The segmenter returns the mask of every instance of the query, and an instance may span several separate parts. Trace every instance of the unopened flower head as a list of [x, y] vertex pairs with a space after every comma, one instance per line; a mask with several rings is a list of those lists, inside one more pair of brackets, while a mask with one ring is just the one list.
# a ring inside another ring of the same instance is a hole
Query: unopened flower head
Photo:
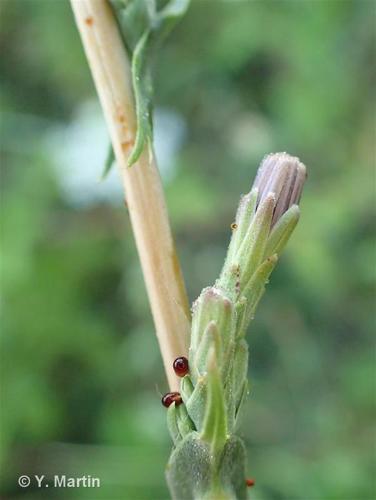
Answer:
[[271, 225], [272, 227], [290, 207], [299, 203], [303, 187], [306, 177], [306, 168], [297, 157], [294, 157], [286, 153], [274, 153], [265, 157], [259, 168], [252, 188], [258, 188], [257, 207], [270, 194], [274, 194], [276, 202]]

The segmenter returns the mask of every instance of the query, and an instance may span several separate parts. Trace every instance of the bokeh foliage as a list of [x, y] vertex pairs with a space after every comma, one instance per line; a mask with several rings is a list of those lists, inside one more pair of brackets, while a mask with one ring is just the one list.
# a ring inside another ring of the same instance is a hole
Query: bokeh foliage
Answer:
[[[247, 443], [249, 476], [256, 478], [252, 500], [370, 500], [376, 496], [372, 452], [375, 382], [372, 305], [374, 274], [372, 259], [374, 131], [373, 86], [375, 4], [371, 1], [194, 1], [187, 15], [160, 52], [155, 75], [156, 108], [172, 110], [185, 120], [185, 136], [174, 162], [173, 174], [165, 179], [168, 204], [191, 300], [217, 277], [222, 264], [239, 195], [247, 192], [263, 154], [281, 149], [300, 156], [310, 170], [303, 199], [301, 221], [275, 273], [249, 333], [252, 392], [245, 409], [241, 433]], [[90, 498], [142, 500], [167, 498], [163, 469], [171, 446], [158, 393], [167, 389], [127, 214], [121, 200], [111, 205], [98, 201], [88, 204], [74, 204], [63, 192], [46, 138], [57, 127], [69, 127], [82, 103], [96, 98], [68, 1], [3, 0], [1, 7], [1, 160], [2, 164], [1, 445], [2, 495], [6, 498]], [[17, 487], [17, 476], [30, 473], [100, 476], [103, 486], [98, 490], [23, 490]], [[101, 173], [93, 169], [93, 180]]]

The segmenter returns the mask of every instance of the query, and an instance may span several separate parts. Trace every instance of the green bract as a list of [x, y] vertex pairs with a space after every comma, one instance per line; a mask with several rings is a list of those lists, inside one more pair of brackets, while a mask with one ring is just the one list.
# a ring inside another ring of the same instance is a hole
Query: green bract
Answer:
[[269, 278], [277, 262], [278, 257], [300, 218], [298, 205], [306, 175], [305, 167], [298, 159], [284, 153], [277, 153], [266, 157], [260, 166], [254, 185], [249, 193], [241, 198], [225, 263], [219, 278], [214, 285], [203, 290], [193, 307], [191, 339], [189, 354], [190, 373], [183, 378], [181, 384], [181, 393], [184, 405], [171, 405], [168, 411], [168, 425], [175, 446], [167, 468], [167, 476], [172, 496], [177, 499], [199, 498], [224, 499], [246, 498], [245, 469], [245, 452], [241, 441], [234, 435], [240, 409], [248, 391], [248, 347], [244, 337]]

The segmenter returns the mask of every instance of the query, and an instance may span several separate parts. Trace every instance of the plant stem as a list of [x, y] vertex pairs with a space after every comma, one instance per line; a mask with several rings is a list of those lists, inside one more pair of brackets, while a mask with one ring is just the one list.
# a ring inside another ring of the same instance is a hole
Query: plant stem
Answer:
[[138, 161], [131, 167], [127, 167], [127, 161], [135, 141], [136, 127], [135, 107], [131, 84], [131, 71], [128, 57], [115, 19], [110, 6], [106, 0], [71, 0], [72, 7], [110, 134], [116, 160], [122, 179], [128, 208], [154, 320], [158, 339], [169, 384], [171, 390], [178, 391], [179, 383], [172, 369], [173, 360], [178, 356], [187, 355], [190, 327], [190, 316], [187, 295], [170, 228], [160, 177], [152, 151], [144, 150]]

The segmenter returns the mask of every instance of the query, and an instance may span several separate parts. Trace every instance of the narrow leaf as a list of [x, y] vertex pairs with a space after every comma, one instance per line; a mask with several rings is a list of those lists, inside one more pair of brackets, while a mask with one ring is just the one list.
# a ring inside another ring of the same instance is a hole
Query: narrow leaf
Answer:
[[113, 149], [111, 142], [109, 145], [104, 167], [101, 176], [101, 180], [104, 180], [107, 176], [112, 167], [115, 160], [115, 157]]
[[187, 412], [185, 405], [181, 404], [181, 405], [177, 406], [177, 424], [179, 431], [180, 434], [183, 438], [190, 433], [195, 430], [195, 427]]
[[220, 376], [219, 370], [216, 359], [217, 355], [214, 344], [209, 354], [208, 373], [208, 390], [203, 428], [200, 436], [206, 441], [210, 443], [211, 452], [215, 458], [219, 458], [222, 449], [227, 439], [227, 421], [226, 412], [223, 389]]
[[265, 250], [267, 239], [270, 232], [270, 227], [273, 214], [273, 210], [275, 205], [275, 198], [273, 194], [269, 194], [262, 202], [259, 206], [254, 217], [236, 257], [238, 259], [241, 270], [241, 288], [243, 289], [262, 260]]
[[189, 375], [187, 375], [182, 378], [180, 386], [180, 392], [184, 403], [186, 404], [192, 396], [194, 389], [191, 379]]
[[141, 38], [137, 44], [132, 59], [132, 79], [136, 105], [137, 127], [135, 142], [134, 146], [128, 159], [128, 166], [132, 166], [137, 161], [148, 142], [151, 141], [152, 132], [151, 119], [151, 106], [152, 88], [150, 70], [147, 65], [147, 49], [150, 32], [146, 32]]
[[248, 228], [254, 215], [255, 211], [258, 194], [257, 187], [241, 198], [236, 215], [235, 224], [233, 227], [233, 231], [222, 274], [227, 271], [245, 236]]
[[181, 442], [182, 437], [179, 430], [177, 422], [178, 417], [177, 414], [177, 408], [175, 404], [176, 403], [172, 403], [167, 410], [167, 426], [174, 444], [175, 446], [180, 440]]
[[267, 257], [275, 253], [279, 255], [285, 246], [298, 222], [300, 215], [300, 210], [298, 205], [292, 205], [284, 214], [278, 221], [274, 227], [271, 232], [268, 239], [265, 251], [264, 256]]
[[196, 429], [201, 429], [203, 424], [205, 413], [205, 407], [207, 395], [207, 375], [206, 375], [199, 378], [196, 383], [194, 390], [190, 398], [186, 401], [186, 405], [187, 411], [190, 417], [194, 423]]
[[246, 301], [245, 305], [243, 309], [243, 314], [239, 317], [237, 327], [237, 337], [241, 337], [245, 335], [249, 322], [253, 319], [256, 308], [265, 290], [265, 286], [278, 260], [278, 256], [275, 254], [266, 259], [258, 268], [244, 288], [243, 296], [245, 297]]

